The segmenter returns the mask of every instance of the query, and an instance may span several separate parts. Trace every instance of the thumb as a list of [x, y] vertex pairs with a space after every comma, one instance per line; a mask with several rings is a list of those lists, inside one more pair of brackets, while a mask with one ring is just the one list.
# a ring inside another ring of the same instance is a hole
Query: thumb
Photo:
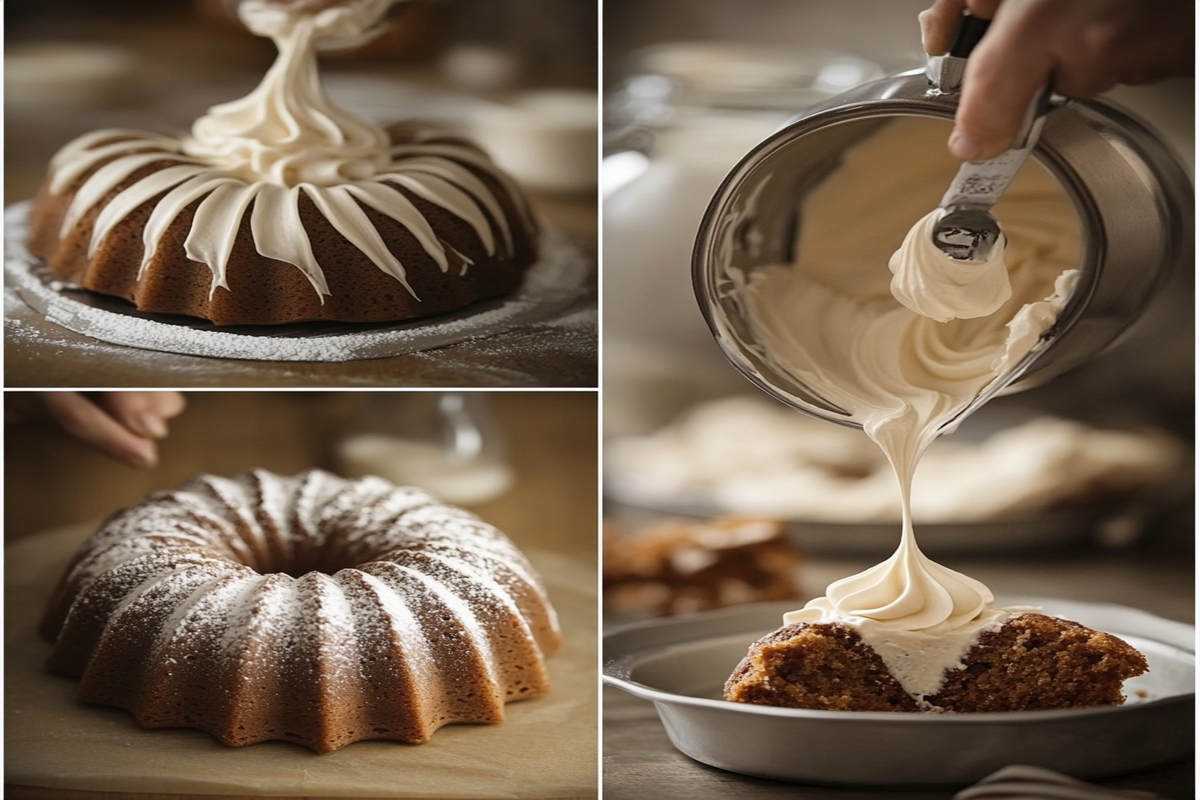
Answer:
[[964, 75], [962, 92], [949, 145], [953, 156], [965, 161], [976, 161], [998, 156], [1013, 145], [1035, 96], [1051, 78], [1052, 64], [1047, 56], [1031, 50], [1002, 49], [997, 40], [985, 38], [971, 55]]

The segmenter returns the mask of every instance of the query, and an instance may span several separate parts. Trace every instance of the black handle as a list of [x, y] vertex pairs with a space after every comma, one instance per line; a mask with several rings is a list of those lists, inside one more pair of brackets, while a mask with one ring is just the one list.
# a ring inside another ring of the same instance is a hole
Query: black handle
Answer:
[[990, 20], [964, 12], [954, 35], [949, 52], [949, 56], [966, 59], [981, 39], [989, 26]]

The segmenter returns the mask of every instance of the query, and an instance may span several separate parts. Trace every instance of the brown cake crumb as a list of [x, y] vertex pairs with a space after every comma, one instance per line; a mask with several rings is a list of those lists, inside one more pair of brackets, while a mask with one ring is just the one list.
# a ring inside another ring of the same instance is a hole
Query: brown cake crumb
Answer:
[[999, 630], [985, 632], [966, 658], [963, 670], [948, 673], [941, 691], [929, 701], [946, 710], [975, 712], [1074, 708], [1124, 704], [1125, 698], [1122, 689], [1123, 680], [1146, 672], [1147, 663], [1143, 655], [1124, 641], [1112, 635], [1092, 630], [1077, 623], [1034, 613], [1027, 613], [1010, 620]]
[[847, 711], [917, 711], [916, 702], [889, 672], [881, 657], [852, 629], [831, 623], [803, 623], [787, 625], [754, 643], [725, 685], [725, 697], [730, 701], [795, 708]]
[[752, 602], [792, 599], [800, 596], [795, 577], [800, 558], [798, 550], [788, 541], [783, 524], [774, 520], [752, 517], [728, 516], [702, 522], [672, 519], [632, 533], [609, 521], [604, 528], [603, 586], [606, 610], [611, 613], [646, 616], [663, 616], [700, 611]]
[[725, 698], [730, 701], [806, 709], [863, 711], [912, 711], [989, 712], [1090, 707], [1123, 704], [1122, 681], [1145, 672], [1148, 666], [1142, 654], [1115, 636], [1086, 628], [1080, 624], [1035, 613], [1026, 613], [1009, 620], [999, 630], [985, 631], [957, 669], [948, 670], [940, 692], [919, 704], [892, 676], [880, 656], [852, 629], [835, 623], [797, 623], [783, 627], [754, 643], [725, 685]]

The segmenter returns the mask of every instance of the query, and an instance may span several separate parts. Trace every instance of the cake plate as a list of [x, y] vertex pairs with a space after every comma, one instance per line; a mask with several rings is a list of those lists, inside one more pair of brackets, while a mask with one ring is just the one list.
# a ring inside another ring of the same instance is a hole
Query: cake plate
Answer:
[[4, 210], [5, 281], [30, 308], [64, 329], [112, 344], [184, 355], [247, 360], [291, 362], [340, 362], [382, 358], [426, 351], [547, 320], [564, 311], [586, 294], [592, 270], [590, 260], [561, 232], [544, 227], [539, 261], [529, 269], [519, 290], [505, 297], [479, 302], [459, 311], [410, 322], [371, 324], [331, 323], [304, 323], [264, 326], [215, 326], [206, 321], [188, 317], [140, 312], [124, 299], [99, 295], [57, 279], [24, 245], [31, 202], [25, 201]]
[[695, 760], [726, 770], [771, 779], [845, 786], [911, 787], [970, 784], [1012, 763], [1041, 766], [1085, 780], [1142, 770], [1183, 756], [1194, 750], [1195, 628], [1123, 606], [1038, 598], [999, 597], [1002, 605], [1030, 605], [1123, 638], [1146, 655], [1151, 669], [1126, 683], [1127, 705], [1088, 709], [966, 714], [923, 714], [816, 711], [732, 703], [721, 699], [723, 683], [754, 640], [779, 627], [784, 612], [795, 608], [795, 602], [760, 604], [635, 625], [604, 637], [604, 682], [653, 702], [674, 747]]

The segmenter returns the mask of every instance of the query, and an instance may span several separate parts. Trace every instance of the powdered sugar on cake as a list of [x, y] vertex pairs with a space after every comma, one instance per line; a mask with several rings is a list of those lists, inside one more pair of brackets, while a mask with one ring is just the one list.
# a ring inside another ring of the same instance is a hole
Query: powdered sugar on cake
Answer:
[[[50, 663], [53, 670], [83, 675], [84, 685], [100, 694], [80, 697], [130, 709], [144, 726], [185, 725], [210, 731], [228, 745], [288, 737], [323, 752], [366, 737], [420, 742], [448, 721], [500, 722], [505, 701], [540, 695], [548, 689], [543, 657], [556, 651], [562, 639], [539, 577], [507, 537], [467, 511], [444, 505], [424, 491], [371, 477], [350, 481], [316, 470], [288, 478], [258, 470], [228, 479], [202, 474], [175, 491], [152, 494], [143, 504], [117, 514], [85, 542], [51, 602], [43, 632], [62, 632]], [[129, 667], [132, 682], [109, 688], [105, 682], [113, 657]], [[94, 651], [78, 666], [74, 661], [88, 635], [99, 635]], [[149, 694], [128, 700], [121, 686], [143, 684]], [[217, 689], [217, 699], [194, 688], [199, 684]]]

